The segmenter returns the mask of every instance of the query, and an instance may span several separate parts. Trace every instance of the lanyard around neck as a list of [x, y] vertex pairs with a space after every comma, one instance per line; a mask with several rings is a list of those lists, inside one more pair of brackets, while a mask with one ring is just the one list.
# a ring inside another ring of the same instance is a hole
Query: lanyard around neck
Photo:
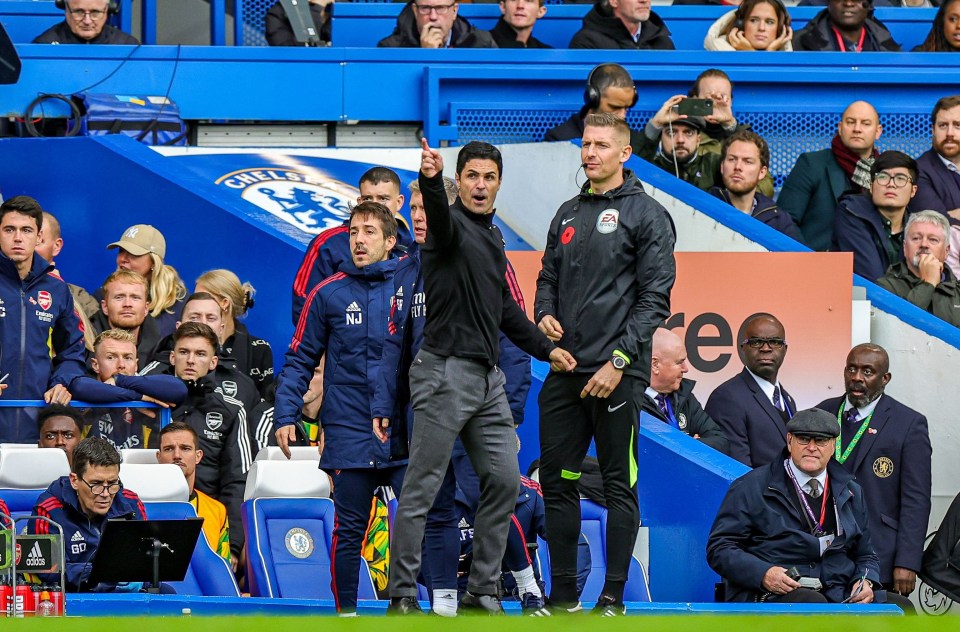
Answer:
[[859, 428], [845, 450], [841, 451], [842, 441], [842, 418], [845, 407], [846, 401], [842, 401], [837, 418], [841, 432], [837, 439], [835, 455], [836, 460], [842, 464], [848, 459], [857, 444], [868, 427], [873, 414], [872, 411], [861, 424]]
[[[833, 31], [837, 40], [839, 48], [841, 52], [848, 52], [845, 40], [843, 38], [838, 29], [833, 28]], [[866, 31], [865, 27], [862, 26], [858, 42], [855, 46], [855, 52], [862, 52], [863, 46], [865, 41]]]

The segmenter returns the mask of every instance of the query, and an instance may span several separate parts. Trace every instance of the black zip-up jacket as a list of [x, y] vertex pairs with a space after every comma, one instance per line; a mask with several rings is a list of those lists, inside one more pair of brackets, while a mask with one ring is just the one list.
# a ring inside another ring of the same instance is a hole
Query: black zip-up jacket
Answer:
[[[832, 25], [827, 8], [819, 13], [802, 29], [794, 33], [793, 42], [794, 51], [840, 51], [837, 39], [832, 29]], [[877, 52], [894, 51], [898, 52], [902, 50], [899, 44], [894, 40], [892, 35], [883, 23], [871, 15], [866, 20], [863, 26], [867, 30], [863, 48], [864, 52], [879, 51]]]
[[[218, 387], [212, 375], [208, 375], [194, 382], [187, 382], [188, 395], [186, 400], [171, 412], [171, 420], [187, 422], [199, 435], [199, 446], [203, 451], [203, 459], [196, 469], [195, 488], [223, 503], [227, 509], [229, 524], [241, 525], [240, 507], [243, 500], [246, 476], [243, 452], [247, 441], [245, 424], [241, 423], [242, 406], [227, 402], [218, 391]], [[230, 529], [231, 553], [239, 555], [243, 547], [243, 529]]]
[[[717, 424], [703, 409], [696, 397], [692, 392], [696, 382], [691, 379], [683, 378], [678, 390], [667, 395], [681, 430], [692, 437], [698, 435], [702, 443], [726, 455], [730, 456], [729, 442], [721, 428]], [[649, 396], [644, 396], [641, 405], [642, 410], [650, 414], [665, 423], [669, 423], [657, 404]]]
[[139, 40], [109, 24], [105, 24], [99, 36], [89, 40], [83, 39], [74, 34], [67, 23], [63, 21], [46, 30], [35, 38], [32, 43], [51, 44], [95, 44], [118, 45], [140, 45]]
[[[378, 42], [377, 47], [400, 47], [421, 48], [420, 35], [413, 12], [411, 2], [406, 5], [399, 14], [394, 32]], [[449, 47], [456, 48], [498, 48], [490, 33], [476, 28], [464, 18], [457, 16], [451, 30]]]
[[636, 43], [621, 20], [613, 15], [610, 9], [602, 1], [596, 3], [582, 20], [582, 28], [572, 37], [569, 48], [574, 49], [649, 49], [674, 50], [675, 46], [671, 39], [669, 30], [660, 16], [651, 11], [649, 19], [642, 23], [638, 39]]
[[[755, 195], [755, 202], [751, 216], [798, 242], [803, 243], [802, 237], [799, 230], [790, 215], [777, 207], [775, 201], [757, 191]], [[721, 186], [716, 186], [709, 190], [710, 194], [732, 205], [729, 191]]]
[[553, 47], [542, 42], [531, 35], [525, 44], [517, 40], [517, 32], [501, 17], [493, 28], [489, 32], [499, 48], [528, 49], [552, 49]]
[[468, 211], [458, 197], [452, 206], [448, 205], [441, 174], [428, 178], [421, 173], [419, 179], [428, 226], [427, 239], [421, 250], [426, 296], [426, 318], [422, 349], [444, 357], [452, 356], [477, 360], [494, 367], [499, 361], [499, 330], [522, 350], [545, 362], [555, 346], [529, 320], [513, 298], [505, 278], [507, 263], [502, 235], [493, 222], [494, 212], [482, 216]]
[[227, 356], [223, 359], [228, 362], [233, 361], [233, 368], [247, 375], [256, 385], [261, 399], [274, 380], [274, 363], [271, 345], [265, 340], [251, 335], [245, 325], [240, 322], [235, 322], [235, 334], [227, 339], [222, 346]]
[[561, 205], [550, 226], [537, 285], [535, 318], [538, 323], [546, 315], [555, 316], [565, 332], [558, 345], [571, 352], [577, 361], [576, 372], [595, 372], [611, 359], [614, 350], [619, 350], [631, 360], [624, 372], [649, 382], [652, 334], [670, 313], [670, 293], [675, 280], [675, 230], [671, 217], [661, 205], [645, 193], [641, 184], [631, 170], [623, 169], [624, 185], [600, 195], [593, 194], [587, 181], [579, 195]]

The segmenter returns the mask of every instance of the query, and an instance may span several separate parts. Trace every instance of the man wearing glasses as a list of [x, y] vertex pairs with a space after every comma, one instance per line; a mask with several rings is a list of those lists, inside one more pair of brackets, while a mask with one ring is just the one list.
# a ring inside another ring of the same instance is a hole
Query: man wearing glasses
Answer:
[[786, 439], [786, 422], [798, 411], [794, 400], [778, 380], [778, 375], [787, 351], [784, 326], [772, 314], [760, 313], [747, 319], [738, 336], [740, 355], [745, 370], [717, 387], [707, 401], [705, 411], [724, 431], [730, 443], [730, 456], [751, 467], [763, 466], [778, 458], [783, 450]]
[[[871, 538], [874, 522], [868, 520], [868, 498], [851, 473], [832, 460], [838, 432], [837, 420], [824, 410], [811, 409], [798, 412], [787, 425], [787, 451], [766, 466], [754, 470], [734, 481], [720, 507], [707, 543], [707, 562], [724, 580], [726, 602], [836, 603], [864, 604], [887, 601], [887, 595], [879, 589], [879, 566]], [[889, 601], [898, 605], [907, 600], [894, 596]]]
[[377, 47], [444, 48], [498, 48], [492, 37], [487, 31], [477, 30], [465, 19], [457, 15], [458, 3], [451, 0], [416, 0], [407, 4], [398, 16], [397, 25], [393, 33], [379, 42]]
[[917, 192], [918, 167], [914, 159], [900, 151], [884, 151], [874, 162], [871, 168], [871, 186], [868, 193], [860, 194], [848, 194], [841, 197], [834, 221], [833, 250], [854, 253], [854, 273], [874, 282], [882, 276], [889, 267], [903, 259], [904, 233], [908, 205]]
[[55, 25], [35, 38], [32, 43], [69, 44], [104, 44], [139, 45], [140, 41], [107, 23], [109, 15], [114, 9], [112, 0], [64, 0], [57, 5], [65, 9], [65, 20]]
[[860, 344], [848, 353], [844, 374], [845, 396], [822, 401], [817, 407], [827, 412], [840, 432], [835, 449], [831, 451], [843, 469], [855, 476], [869, 502], [867, 509], [874, 547], [879, 559], [879, 578], [885, 589], [907, 596], [914, 590], [917, 572], [920, 568], [931, 506], [931, 446], [926, 417], [885, 394], [884, 390], [891, 378], [888, 353], [881, 347], [873, 344]]
[[[40, 497], [32, 513], [62, 525], [64, 541], [66, 585], [68, 592], [128, 592], [140, 589], [139, 583], [89, 585], [88, 579], [92, 569], [92, 561], [98, 546], [101, 532], [107, 520], [120, 518], [146, 520], [145, 508], [136, 493], [123, 487], [119, 477], [121, 456], [111, 443], [100, 437], [91, 437], [80, 441], [74, 451], [71, 473], [54, 481]], [[32, 534], [50, 534], [50, 522], [35, 519], [28, 522], [28, 532]], [[43, 584], [55, 581], [54, 576], [39, 575]]]

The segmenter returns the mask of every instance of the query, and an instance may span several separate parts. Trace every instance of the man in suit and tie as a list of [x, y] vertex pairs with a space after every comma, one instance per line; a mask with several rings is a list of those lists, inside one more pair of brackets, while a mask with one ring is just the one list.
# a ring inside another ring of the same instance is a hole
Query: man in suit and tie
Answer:
[[787, 178], [777, 199], [778, 207], [792, 216], [803, 236], [803, 242], [813, 250], [824, 251], [830, 249], [834, 214], [841, 195], [849, 191], [861, 192], [871, 186], [870, 166], [877, 155], [875, 144], [882, 132], [878, 115], [873, 106], [863, 100], [849, 104], [842, 116], [830, 148], [801, 154]]
[[780, 456], [786, 444], [786, 423], [797, 410], [794, 400], [778, 381], [778, 374], [787, 350], [784, 327], [775, 316], [765, 313], [760, 313], [748, 318], [738, 337], [741, 360], [745, 367], [743, 371], [717, 387], [707, 401], [705, 411], [722, 429], [730, 443], [730, 456], [751, 467], [766, 465]]
[[641, 405], [642, 410], [707, 445], [725, 454], [729, 454], [729, 443], [722, 430], [705, 412], [693, 392], [695, 381], [683, 377], [689, 370], [686, 350], [682, 339], [669, 329], [658, 328], [653, 335], [652, 344], [651, 378]]
[[931, 507], [931, 448], [926, 417], [883, 393], [891, 378], [887, 351], [875, 344], [862, 344], [853, 348], [848, 355], [844, 372], [845, 396], [825, 400], [817, 406], [837, 417], [841, 432], [837, 440], [835, 458], [849, 472], [855, 475], [865, 494], [874, 547], [880, 560], [880, 578], [885, 589], [907, 596], [913, 591], [920, 566]]

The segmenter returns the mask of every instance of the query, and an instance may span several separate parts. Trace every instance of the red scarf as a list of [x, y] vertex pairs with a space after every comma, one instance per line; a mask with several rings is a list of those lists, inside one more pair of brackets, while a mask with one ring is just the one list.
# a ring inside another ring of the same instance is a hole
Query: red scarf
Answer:
[[[842, 170], [844, 171], [849, 179], [852, 179], [856, 170], [856, 166], [861, 157], [854, 153], [843, 144], [838, 134], [833, 137], [831, 149], [834, 156]], [[879, 153], [874, 149], [873, 158]]]

